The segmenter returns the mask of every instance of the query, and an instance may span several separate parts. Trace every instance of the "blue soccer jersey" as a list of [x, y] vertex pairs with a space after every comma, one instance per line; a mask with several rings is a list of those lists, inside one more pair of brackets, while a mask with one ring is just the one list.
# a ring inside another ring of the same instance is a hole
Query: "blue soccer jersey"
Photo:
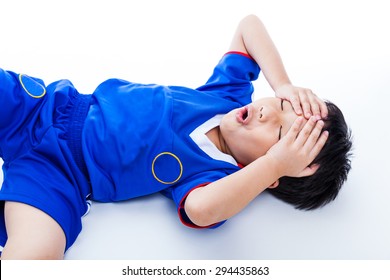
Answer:
[[[0, 70], [0, 99], [2, 106], [0, 113], [0, 155], [3, 159], [4, 181], [0, 191], [0, 201], [17, 201], [37, 207], [57, 221], [64, 231], [67, 240], [66, 250], [72, 245], [81, 230], [81, 218], [87, 209], [86, 196], [101, 202], [124, 200], [159, 192], [173, 199], [176, 204], [181, 221], [187, 225], [195, 227], [187, 217], [184, 210], [185, 198], [193, 189], [204, 186], [239, 170], [235, 162], [211, 158], [193, 138], [193, 132], [210, 120], [251, 102], [253, 90], [252, 81], [258, 78], [260, 68], [249, 56], [239, 53], [228, 53], [221, 59], [207, 83], [195, 90], [183, 87], [138, 84], [116, 79], [108, 80], [99, 85], [92, 95], [80, 95], [69, 81], [63, 80], [53, 83], [46, 87], [41, 80], [24, 75]], [[7, 236], [5, 227], [4, 202], [0, 208], [0, 245], [4, 246]]]
[[216, 115], [223, 114], [250, 103], [253, 90], [252, 81], [258, 77], [259, 67], [251, 58], [237, 53], [229, 53], [224, 56], [216, 67], [213, 74], [205, 85], [195, 90], [183, 87], [138, 84], [116, 79], [106, 81], [97, 88], [92, 99], [92, 104], [85, 123], [83, 135], [83, 150], [92, 185], [92, 198], [101, 201], [112, 201], [123, 200], [162, 191], [174, 200], [178, 207], [182, 220], [188, 222], [181, 208], [186, 195], [194, 188], [217, 180], [239, 170], [238, 166], [228, 162], [213, 159], [200, 149], [190, 136], [195, 129]]

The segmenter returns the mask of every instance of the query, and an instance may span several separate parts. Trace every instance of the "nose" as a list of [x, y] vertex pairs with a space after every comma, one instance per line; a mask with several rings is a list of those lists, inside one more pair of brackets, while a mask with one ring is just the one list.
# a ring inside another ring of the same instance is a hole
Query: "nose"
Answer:
[[275, 109], [271, 107], [267, 106], [262, 106], [259, 111], [259, 121], [262, 122], [275, 122], [277, 121], [279, 117]]

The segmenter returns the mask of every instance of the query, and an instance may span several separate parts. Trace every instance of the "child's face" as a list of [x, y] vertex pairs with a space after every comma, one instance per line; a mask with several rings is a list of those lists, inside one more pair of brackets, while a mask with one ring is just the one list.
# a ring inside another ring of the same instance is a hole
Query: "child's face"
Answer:
[[265, 98], [259, 99], [244, 107], [233, 110], [223, 117], [220, 127], [223, 138], [228, 146], [233, 157], [241, 164], [246, 165], [263, 155], [286, 134], [298, 116], [293, 109], [290, 102], [276, 97]]

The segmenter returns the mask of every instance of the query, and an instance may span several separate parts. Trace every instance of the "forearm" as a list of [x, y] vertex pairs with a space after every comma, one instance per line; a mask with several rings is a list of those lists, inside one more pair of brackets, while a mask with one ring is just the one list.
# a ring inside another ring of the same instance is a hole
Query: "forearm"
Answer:
[[319, 167], [317, 164], [310, 165], [326, 143], [328, 132], [322, 132], [324, 121], [318, 121], [315, 117], [311, 117], [301, 129], [303, 118], [299, 117], [293, 124], [285, 136], [269, 149], [265, 156], [260, 157], [242, 169], [205, 187], [194, 190], [188, 196], [185, 205], [186, 213], [193, 223], [202, 226], [209, 225], [227, 219], [241, 211], [246, 206], [259, 194], [283, 176], [298, 177], [305, 177], [313, 175]]
[[240, 170], [228, 176], [210, 184], [205, 187], [199, 188], [192, 191], [187, 198], [185, 206], [186, 213], [193, 222], [200, 226], [205, 226], [225, 220], [235, 215], [245, 208], [250, 202], [279, 178], [275, 164], [269, 156], [263, 156]]
[[243, 51], [247, 53], [255, 60], [262, 70], [265, 77], [274, 91], [280, 86], [291, 83], [287, 74], [280, 56], [275, 46], [264, 25], [259, 18], [253, 15], [251, 15], [246, 17], [240, 22], [230, 47], [231, 50]]

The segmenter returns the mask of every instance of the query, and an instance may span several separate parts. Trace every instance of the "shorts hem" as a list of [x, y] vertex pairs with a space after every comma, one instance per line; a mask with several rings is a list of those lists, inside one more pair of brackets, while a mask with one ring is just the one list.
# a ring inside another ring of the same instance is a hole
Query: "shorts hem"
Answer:
[[[75, 241], [77, 236], [81, 231], [81, 229], [75, 234], [72, 234], [65, 230], [65, 223], [60, 221], [59, 217], [61, 216], [61, 210], [53, 204], [44, 203], [38, 200], [32, 198], [28, 196], [21, 194], [16, 195], [14, 194], [0, 193], [0, 201], [7, 202], [7, 201], [14, 202], [22, 203], [36, 208], [48, 215], [59, 225], [64, 233], [66, 240], [66, 246], [65, 251], [71, 247]], [[0, 245], [4, 247], [6, 242], [7, 238], [3, 239], [6, 235], [0, 234]], [[73, 238], [72, 235], [76, 235]], [[81, 221], [81, 216], [80, 219]]]

